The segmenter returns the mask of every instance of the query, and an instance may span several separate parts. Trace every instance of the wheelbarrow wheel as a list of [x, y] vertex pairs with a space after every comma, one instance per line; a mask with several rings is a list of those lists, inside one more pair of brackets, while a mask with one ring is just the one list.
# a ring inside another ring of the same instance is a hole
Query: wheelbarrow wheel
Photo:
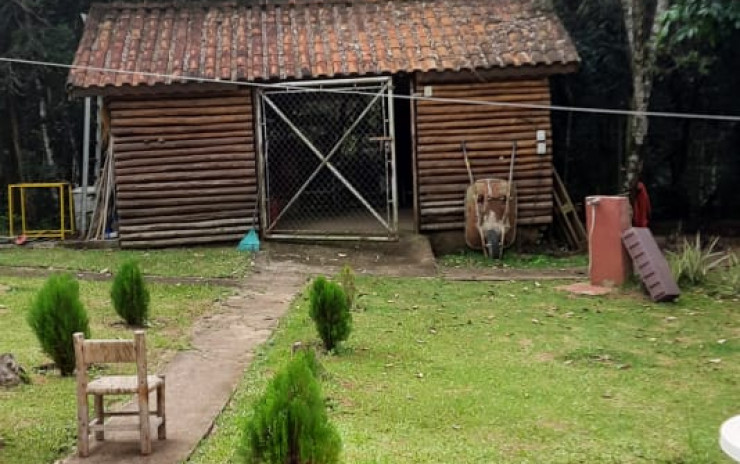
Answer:
[[488, 255], [493, 259], [501, 259], [503, 250], [501, 246], [501, 236], [499, 231], [495, 229], [491, 229], [486, 232], [486, 246], [488, 250]]

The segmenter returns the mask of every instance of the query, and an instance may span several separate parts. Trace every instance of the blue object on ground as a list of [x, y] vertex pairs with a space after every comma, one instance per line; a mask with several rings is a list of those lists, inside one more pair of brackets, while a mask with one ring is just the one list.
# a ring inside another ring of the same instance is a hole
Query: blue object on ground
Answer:
[[237, 247], [237, 250], [242, 251], [254, 252], [258, 252], [260, 247], [260, 241], [258, 235], [254, 229], [250, 229], [246, 236], [241, 240]]

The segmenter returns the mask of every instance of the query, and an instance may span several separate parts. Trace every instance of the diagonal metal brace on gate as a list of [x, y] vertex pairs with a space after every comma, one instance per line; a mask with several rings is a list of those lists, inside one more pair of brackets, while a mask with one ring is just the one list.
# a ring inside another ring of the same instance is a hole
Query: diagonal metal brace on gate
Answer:
[[330, 161], [337, 152], [346, 139], [354, 130], [370, 111], [376, 103], [386, 92], [390, 84], [386, 83], [358, 117], [329, 152], [325, 157], [315, 146], [300, 130], [277, 106], [267, 95], [263, 94], [263, 99], [276, 113], [296, 134], [306, 145], [320, 160], [320, 164], [303, 184], [293, 197], [268, 227], [268, 231], [272, 229], [308, 187], [315, 177], [320, 173], [321, 169], [325, 166], [336, 176], [367, 209], [389, 232], [392, 229], [386, 220], [382, 218], [372, 206], [341, 173]]

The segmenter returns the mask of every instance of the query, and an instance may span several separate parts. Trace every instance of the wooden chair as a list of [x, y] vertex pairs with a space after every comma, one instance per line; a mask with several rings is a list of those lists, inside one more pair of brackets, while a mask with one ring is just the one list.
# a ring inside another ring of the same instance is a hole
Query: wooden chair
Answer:
[[[78, 453], [82, 458], [89, 455], [89, 435], [91, 431], [95, 433], [95, 440], [104, 440], [104, 430], [132, 430], [140, 432], [141, 454], [151, 454], [150, 415], [156, 415], [158, 440], [166, 440], [165, 389], [165, 381], [164, 376], [147, 375], [145, 331], [137, 330], [134, 334], [134, 340], [85, 340], [83, 333], [74, 333], [76, 365], [78, 416]], [[138, 374], [129, 376], [106, 376], [88, 382], [87, 367], [94, 363], [136, 363]], [[136, 394], [138, 398], [138, 411], [110, 412], [104, 410], [104, 395]], [[113, 416], [139, 416], [138, 424], [105, 424], [106, 419]], [[155, 411], [149, 411], [149, 393], [156, 389], [157, 403]], [[89, 416], [88, 395], [93, 396], [95, 418], [91, 421]]]

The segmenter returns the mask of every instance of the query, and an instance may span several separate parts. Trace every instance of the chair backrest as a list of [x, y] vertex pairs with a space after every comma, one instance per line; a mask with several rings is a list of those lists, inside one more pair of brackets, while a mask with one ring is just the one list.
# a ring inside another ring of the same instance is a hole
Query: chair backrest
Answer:
[[133, 340], [103, 340], [97, 339], [85, 340], [83, 333], [75, 333], [73, 337], [75, 350], [77, 374], [78, 379], [86, 379], [88, 365], [95, 363], [136, 363], [138, 380], [146, 382], [147, 370], [145, 331], [136, 329]]

